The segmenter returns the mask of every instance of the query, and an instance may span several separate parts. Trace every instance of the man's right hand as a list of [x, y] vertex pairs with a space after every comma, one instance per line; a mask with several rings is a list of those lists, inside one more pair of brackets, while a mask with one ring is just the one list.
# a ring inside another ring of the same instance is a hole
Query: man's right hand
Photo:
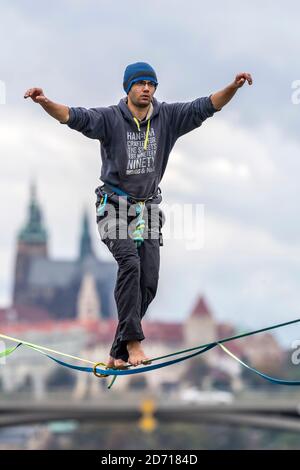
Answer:
[[34, 102], [42, 104], [48, 102], [48, 100], [45, 96], [43, 90], [40, 88], [38, 88], [34, 87], [36, 88], [31, 88], [26, 91], [24, 95], [24, 97], [25, 99], [30, 97]]
[[70, 115], [69, 112], [69, 108], [70, 107], [53, 102], [45, 96], [41, 88], [30, 88], [25, 92], [24, 97], [25, 99], [30, 97], [35, 103], [39, 103], [46, 112], [61, 123], [66, 124], [69, 120]]

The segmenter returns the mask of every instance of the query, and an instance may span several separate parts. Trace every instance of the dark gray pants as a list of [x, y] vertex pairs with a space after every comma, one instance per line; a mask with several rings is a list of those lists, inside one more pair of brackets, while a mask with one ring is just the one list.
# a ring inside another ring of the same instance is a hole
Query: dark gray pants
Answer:
[[[123, 239], [118, 237], [119, 233], [112, 235], [109, 231], [105, 233], [103, 229], [104, 225], [107, 221], [108, 215], [98, 218], [98, 228], [101, 239], [109, 249], [118, 264], [118, 268], [117, 279], [114, 294], [117, 307], [119, 321], [110, 353], [112, 357], [128, 361], [128, 352], [126, 346], [127, 342], [131, 340], [136, 340], [141, 341], [145, 338], [142, 328], [141, 321], [145, 314], [149, 305], [155, 297], [157, 290], [159, 276], [160, 258], [160, 247], [162, 244], [162, 237], [159, 237], [160, 230], [163, 223], [163, 212], [156, 206], [157, 211], [159, 211], [159, 226], [156, 225], [151, 228], [150, 217], [151, 213], [148, 210], [148, 216], [144, 218], [146, 222], [146, 226], [144, 232], [148, 234], [141, 246], [137, 247], [135, 241], [129, 237]], [[127, 224], [131, 223], [134, 217], [126, 217]], [[120, 216], [116, 213], [116, 220]], [[123, 226], [125, 225], [123, 216]]]

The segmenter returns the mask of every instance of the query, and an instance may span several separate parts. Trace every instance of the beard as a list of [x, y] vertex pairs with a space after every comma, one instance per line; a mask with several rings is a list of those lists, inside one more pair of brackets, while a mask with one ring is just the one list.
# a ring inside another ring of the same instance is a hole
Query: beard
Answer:
[[146, 102], [146, 101], [143, 102], [131, 97], [131, 100], [135, 107], [136, 106], [138, 108], [144, 109], [145, 108], [149, 107], [149, 106], [151, 102], [151, 98], [149, 97], [150, 98], [149, 101]]

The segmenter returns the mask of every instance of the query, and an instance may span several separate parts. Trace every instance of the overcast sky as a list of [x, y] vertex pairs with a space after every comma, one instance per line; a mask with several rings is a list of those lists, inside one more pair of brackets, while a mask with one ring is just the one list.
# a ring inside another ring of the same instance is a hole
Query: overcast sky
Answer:
[[[206, 121], [203, 126], [180, 139], [173, 150], [161, 187], [165, 203], [186, 203], [203, 204], [205, 216], [205, 242], [203, 250], [187, 250], [185, 240], [166, 240], [161, 252], [161, 274], [157, 296], [149, 310], [149, 319], [181, 320], [185, 318], [199, 294], [204, 294], [217, 318], [247, 328], [255, 328], [300, 317], [300, 252], [299, 181], [300, 167], [299, 106], [292, 101], [292, 82], [300, 79], [299, 60], [300, 31], [299, 27], [300, 5], [297, 1], [204, 1], [200, 0], [139, 2], [128, 0], [121, 2], [65, 0], [47, 2], [2, 0], [0, 8], [0, 79], [6, 86], [6, 103], [0, 105], [0, 145], [1, 163], [0, 206], [2, 221], [0, 236], [0, 303], [4, 306], [10, 304], [16, 236], [25, 219], [28, 203], [30, 182], [33, 176], [37, 183], [37, 191], [50, 237], [49, 245], [51, 256], [57, 259], [74, 259], [78, 252], [78, 240], [83, 207], [88, 208], [94, 242], [98, 256], [107, 256], [106, 247], [99, 241], [94, 212], [94, 189], [99, 183], [100, 165], [99, 142], [89, 139], [50, 118], [39, 105], [22, 97], [28, 87], [40, 86], [51, 100], [72, 106], [94, 107], [115, 104], [123, 97], [122, 81], [125, 65], [138, 61], [148, 61], [156, 70], [159, 83], [155, 97], [161, 102], [189, 101], [223, 88], [232, 81], [238, 72], [251, 72], [253, 79], [253, 86], [245, 85], [222, 111]], [[300, 338], [299, 327], [287, 328], [283, 336], [293, 339]]]

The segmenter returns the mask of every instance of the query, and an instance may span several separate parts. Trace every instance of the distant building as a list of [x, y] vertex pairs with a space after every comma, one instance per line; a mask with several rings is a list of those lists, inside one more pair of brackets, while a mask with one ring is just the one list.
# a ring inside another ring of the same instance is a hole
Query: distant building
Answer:
[[116, 316], [116, 310], [113, 293], [116, 276], [116, 263], [103, 261], [96, 258], [93, 250], [87, 214], [83, 214], [83, 218], [78, 259], [73, 261], [65, 260], [54, 261], [49, 257], [48, 248], [48, 235], [43, 223], [42, 213], [37, 200], [35, 186], [32, 185], [27, 221], [18, 236], [14, 274], [13, 301], [13, 306], [30, 307], [48, 312], [51, 318], [61, 319], [82, 317], [86, 314], [88, 318], [108, 318]]
[[[84, 213], [78, 259], [73, 261], [54, 261], [49, 258], [46, 231], [43, 224], [41, 211], [38, 204], [33, 184], [27, 222], [18, 235], [12, 307], [0, 309], [0, 331], [9, 336], [78, 357], [84, 357], [93, 363], [106, 362], [117, 325], [117, 313], [113, 295], [117, 264], [113, 262], [105, 262], [97, 259], [93, 251], [87, 215]], [[73, 396], [78, 398], [88, 395], [99, 396], [99, 391], [106, 391], [107, 379], [98, 379], [91, 373], [76, 372], [60, 366], [28, 347], [23, 346], [9, 357], [0, 359], [8, 366], [1, 368], [0, 391], [8, 393], [15, 391], [32, 391], [35, 397], [43, 397], [49, 388], [59, 385], [69, 386]], [[233, 390], [238, 390], [242, 387], [241, 376], [241, 366], [217, 346], [204, 355], [144, 374], [120, 376], [115, 387], [119, 390], [148, 388], [159, 391], [170, 390], [193, 383], [200, 387], [209, 389], [226, 384]], [[236, 335], [234, 326], [228, 323], [218, 323], [204, 296], [200, 294], [183, 322], [167, 322], [143, 320], [143, 328], [146, 339], [143, 344], [149, 358], [157, 358], [188, 349], [195, 351], [201, 345]], [[269, 371], [276, 365], [282, 364], [283, 352], [277, 340], [270, 333], [237, 341], [225, 343], [230, 351], [250, 363]], [[10, 343], [1, 346], [9, 347]], [[76, 359], [69, 362], [76, 363]]]
[[185, 330], [185, 334], [188, 345], [192, 345], [210, 342], [217, 340], [217, 326], [212, 313], [204, 297], [200, 296], [197, 300], [192, 310], [190, 315], [186, 321], [184, 326]]
[[[23, 307], [0, 309], [0, 330], [15, 338], [34, 343], [69, 354], [82, 357], [94, 362], [106, 362], [118, 320], [109, 318], [95, 319], [96, 303], [92, 293], [96, 291], [88, 275], [83, 282], [81, 304], [76, 319], [58, 321], [53, 319], [48, 319], [45, 311]], [[227, 383], [232, 390], [240, 390], [243, 386], [241, 379], [241, 366], [219, 348], [215, 348], [202, 356], [144, 374], [120, 377], [113, 389], [120, 390], [145, 387], [156, 391], [173, 390], [191, 384], [191, 380], [200, 383], [201, 388], [212, 389], [220, 382]], [[106, 391], [107, 379], [98, 379], [91, 373], [77, 372], [64, 368], [49, 360], [42, 355], [23, 346], [6, 359], [6, 367], [2, 368], [0, 383], [0, 389], [6, 393], [15, 390], [31, 389], [36, 397], [43, 397], [50, 383], [60, 383], [62, 379], [69, 381], [73, 396], [78, 398], [88, 395], [99, 396], [99, 391]], [[217, 323], [204, 297], [200, 295], [191, 311], [183, 322], [143, 321], [143, 328], [146, 339], [143, 344], [149, 357], [154, 358], [167, 355], [190, 348], [195, 348], [206, 342], [215, 341], [237, 334], [231, 324]], [[284, 353], [277, 341], [270, 335], [261, 335], [262, 339], [253, 341], [253, 348], [250, 340], [226, 342], [230, 351], [250, 363], [264, 360], [268, 357], [267, 363], [270, 369], [276, 357], [276, 365], [282, 363]], [[25, 315], [32, 320], [26, 323], [17, 320]], [[42, 322], [33, 322], [36, 317], [44, 317]], [[77, 361], [69, 360], [75, 365]], [[190, 330], [193, 324], [194, 331]]]

